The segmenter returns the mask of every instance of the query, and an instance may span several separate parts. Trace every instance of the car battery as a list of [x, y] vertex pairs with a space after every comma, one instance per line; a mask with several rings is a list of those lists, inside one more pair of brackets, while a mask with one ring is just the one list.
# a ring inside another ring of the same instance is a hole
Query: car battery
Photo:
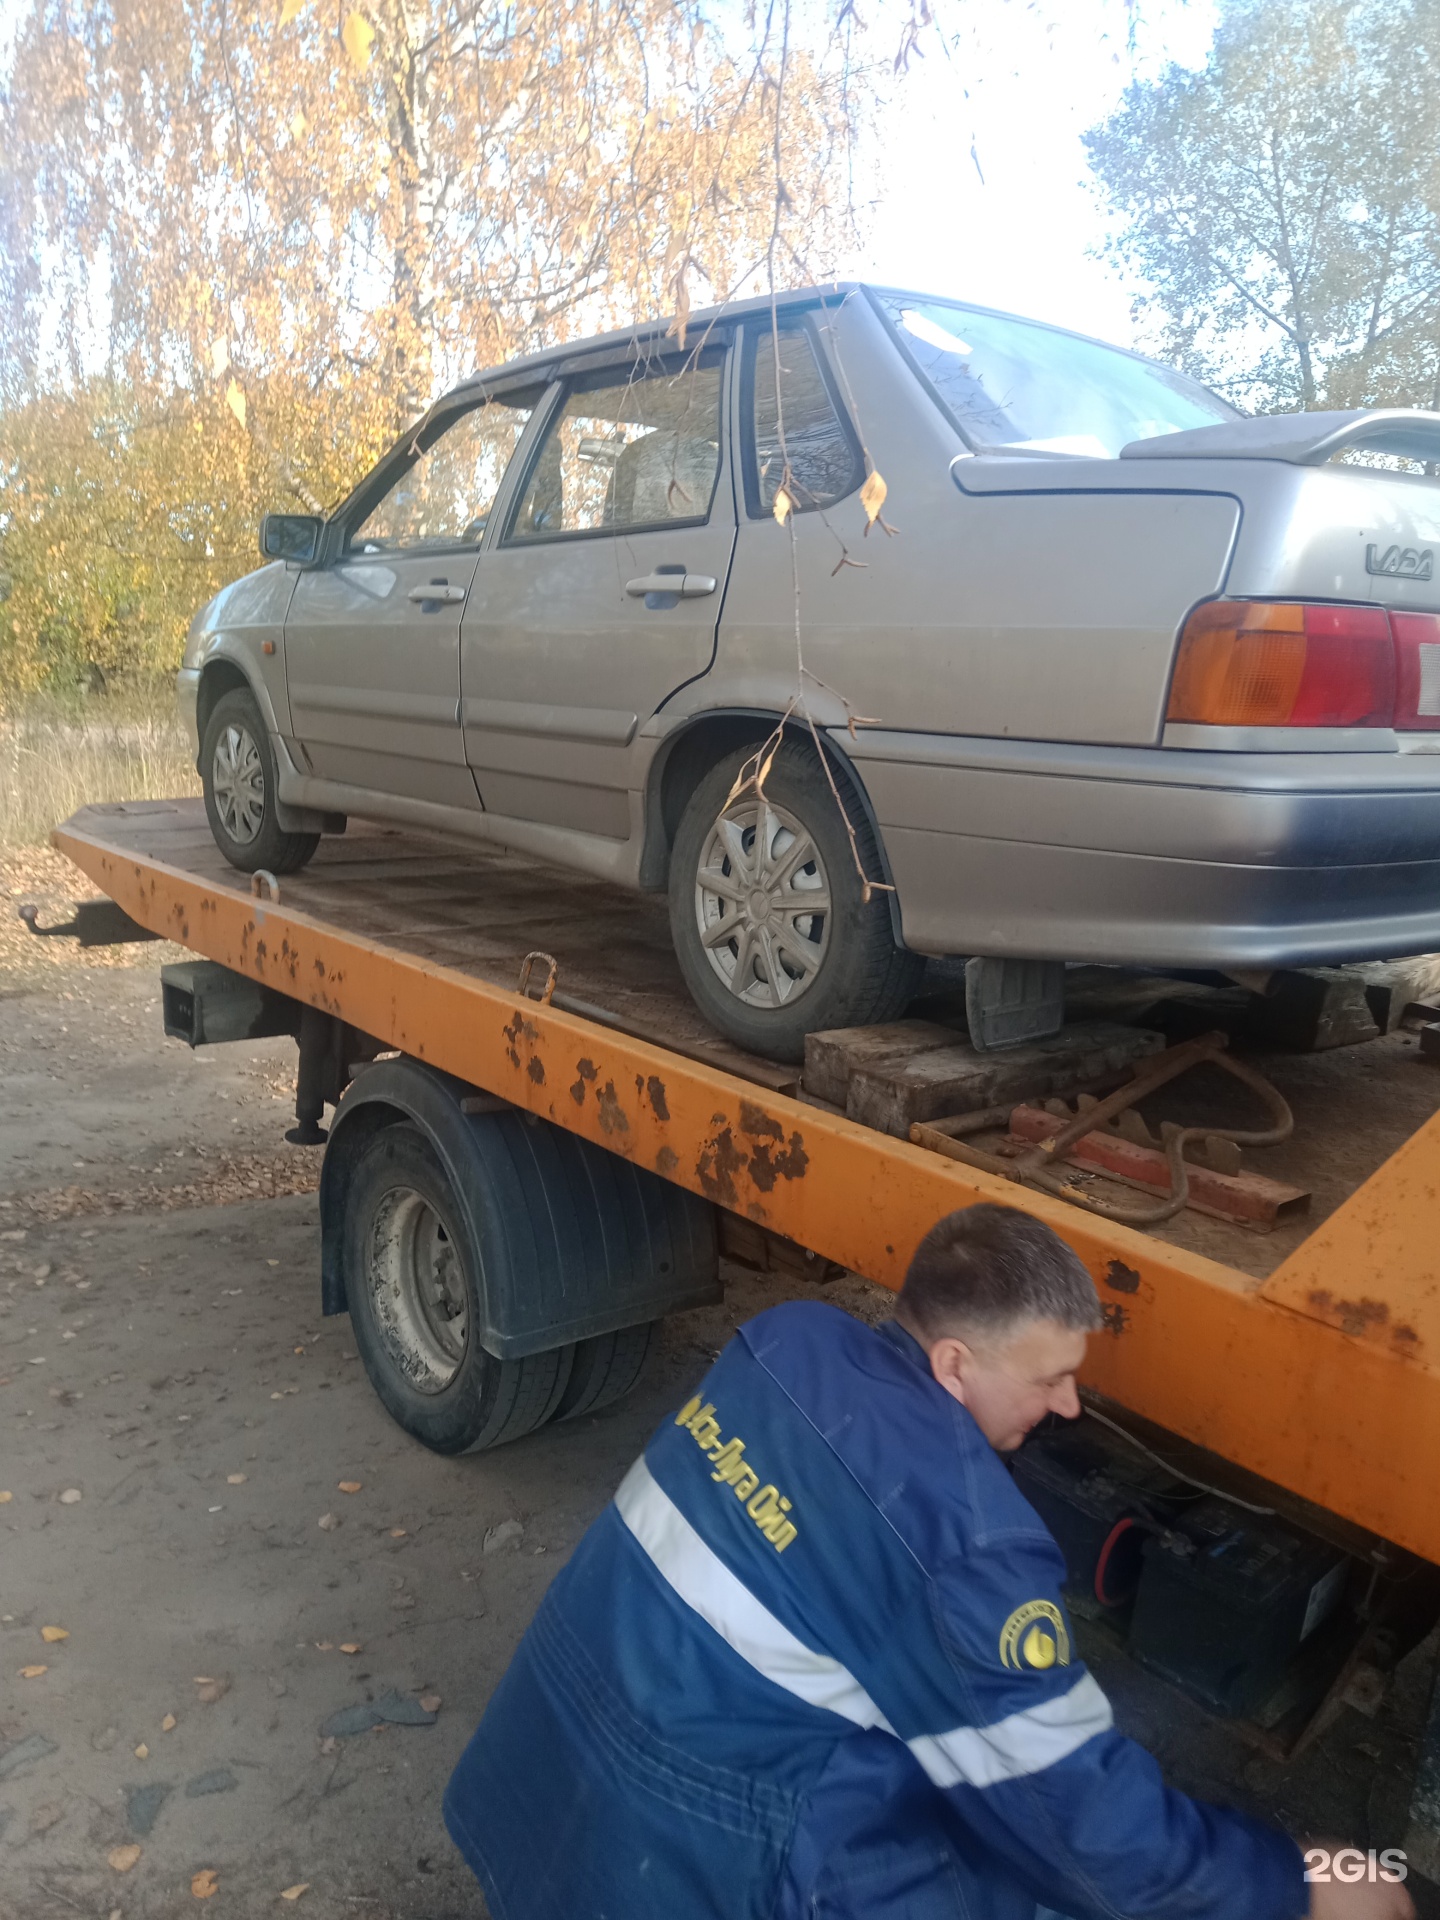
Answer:
[[1045, 1523], [1065, 1557], [1067, 1572], [1065, 1598], [1073, 1613], [1083, 1618], [1117, 1618], [1132, 1600], [1140, 1576], [1143, 1541], [1150, 1526], [1168, 1523], [1193, 1493], [1163, 1468], [1091, 1419], [1072, 1422], [1049, 1422], [1036, 1429], [1010, 1462], [1016, 1484]]
[[1251, 1714], [1272, 1693], [1304, 1641], [1336, 1610], [1342, 1599], [1350, 1559], [1337, 1549], [1293, 1530], [1279, 1520], [1245, 1511], [1219, 1498], [1207, 1498], [1170, 1529], [1147, 1538], [1128, 1646], [1134, 1658], [1213, 1710], [1233, 1717]]

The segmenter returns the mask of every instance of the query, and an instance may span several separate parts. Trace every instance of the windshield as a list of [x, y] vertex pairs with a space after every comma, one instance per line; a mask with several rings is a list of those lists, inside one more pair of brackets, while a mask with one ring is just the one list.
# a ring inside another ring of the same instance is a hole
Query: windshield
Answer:
[[885, 293], [877, 296], [910, 353], [967, 439], [979, 448], [1109, 458], [1133, 441], [1237, 419], [1237, 412], [1209, 390], [1182, 374], [1050, 327], [955, 304]]

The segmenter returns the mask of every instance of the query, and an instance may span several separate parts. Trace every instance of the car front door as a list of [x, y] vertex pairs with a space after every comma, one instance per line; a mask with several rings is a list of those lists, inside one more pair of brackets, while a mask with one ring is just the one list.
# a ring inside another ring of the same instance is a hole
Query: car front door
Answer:
[[722, 426], [727, 348], [712, 341], [699, 350], [573, 372], [559, 385], [498, 532], [483, 553], [461, 624], [461, 690], [465, 749], [488, 812], [626, 840], [639, 820], [637, 732], [675, 689], [708, 670], [735, 540], [734, 497]]
[[373, 485], [358, 491], [338, 556], [329, 564], [300, 574], [285, 623], [286, 677], [293, 734], [315, 777], [381, 795], [473, 810], [480, 805], [465, 756], [459, 721], [461, 617], [476, 567], [490, 507], [537, 397], [533, 391], [448, 411], [422, 424], [409, 448], [377, 470]]

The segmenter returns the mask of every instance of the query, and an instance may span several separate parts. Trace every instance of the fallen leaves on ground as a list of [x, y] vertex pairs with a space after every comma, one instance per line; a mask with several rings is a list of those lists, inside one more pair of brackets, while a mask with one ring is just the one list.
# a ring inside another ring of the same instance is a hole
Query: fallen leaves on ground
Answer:
[[61, 1504], [71, 1505], [79, 1503], [84, 1498], [81, 1490], [74, 1488], [67, 1488], [60, 1493], [58, 1497]]
[[308, 1891], [311, 1883], [305, 1882], [296, 1884], [282, 1891], [279, 1897], [284, 1900], [293, 1902], [299, 1899], [304, 1893]]
[[332, 1512], [328, 1512], [319, 1518], [317, 1524], [320, 1529], [327, 1532], [335, 1529], [339, 1523], [336, 1515]]
[[13, 1500], [13, 1493], [10, 1491], [0, 1491], [0, 1505], [7, 1504]]
[[135, 1757], [142, 1760], [148, 1759], [149, 1755], [149, 1749], [147, 1743], [141, 1742], [134, 1750]]
[[191, 1879], [191, 1892], [196, 1898], [204, 1899], [213, 1896], [218, 1890], [218, 1875], [214, 1870], [205, 1869], [197, 1872]]
[[433, 1713], [438, 1712], [442, 1704], [442, 1697], [437, 1693], [430, 1692], [419, 1695], [419, 1704], [426, 1712]]
[[358, 1655], [363, 1649], [360, 1643], [349, 1642], [351, 1643], [340, 1643], [340, 1650], [343, 1654], [350, 1655]]
[[162, 1720], [161, 1725], [162, 1731], [167, 1732], [173, 1731], [177, 1724], [177, 1717], [172, 1713], [167, 1713]]
[[109, 1866], [117, 1873], [128, 1873], [135, 1865], [142, 1855], [142, 1849], [137, 1843], [127, 1843], [115, 1847], [106, 1855]]
[[58, 1626], [46, 1625], [41, 1630], [43, 1640], [48, 1644], [54, 1644], [70, 1638], [68, 1630]]
[[227, 1484], [231, 1486], [238, 1486], [246, 1483], [248, 1477], [244, 1472], [230, 1474], [227, 1477]]
[[338, 1483], [338, 1490], [348, 1495], [352, 1495], [362, 1490], [363, 1482], [346, 1480]]
[[201, 1704], [212, 1704], [224, 1696], [230, 1689], [230, 1680], [226, 1677], [195, 1676], [194, 1680], [198, 1690], [197, 1699]]
[[33, 1664], [22, 1667], [19, 1671], [19, 1677], [26, 1679], [38, 1678], [48, 1672], [48, 1667], [43, 1664]]
[[74, 1185], [18, 1195], [13, 1204], [37, 1222], [47, 1223], [90, 1214], [108, 1215], [228, 1204], [314, 1192], [318, 1188], [320, 1149], [285, 1147], [284, 1154], [229, 1152], [214, 1168], [204, 1164], [211, 1158], [208, 1149], [193, 1147], [187, 1157], [203, 1163], [200, 1177], [181, 1184], [134, 1183], [122, 1190], [97, 1191]]

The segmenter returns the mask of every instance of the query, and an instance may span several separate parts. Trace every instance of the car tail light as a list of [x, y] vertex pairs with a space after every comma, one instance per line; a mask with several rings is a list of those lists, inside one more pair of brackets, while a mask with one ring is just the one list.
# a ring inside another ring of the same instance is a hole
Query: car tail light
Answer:
[[[1396, 723], [1397, 645], [1388, 613], [1381, 608], [1319, 604], [1224, 601], [1203, 604], [1189, 618], [1182, 633], [1167, 711], [1169, 721], [1245, 727], [1388, 727]], [[1440, 730], [1440, 662], [1437, 658], [1428, 682], [1438, 706], [1433, 726]], [[1424, 662], [1418, 644], [1414, 650], [1416, 683]], [[1440, 647], [1440, 630], [1432, 638]]]
[[1397, 673], [1397, 704], [1394, 724], [1398, 729], [1440, 731], [1440, 614], [1394, 612], [1389, 616], [1395, 642]]

